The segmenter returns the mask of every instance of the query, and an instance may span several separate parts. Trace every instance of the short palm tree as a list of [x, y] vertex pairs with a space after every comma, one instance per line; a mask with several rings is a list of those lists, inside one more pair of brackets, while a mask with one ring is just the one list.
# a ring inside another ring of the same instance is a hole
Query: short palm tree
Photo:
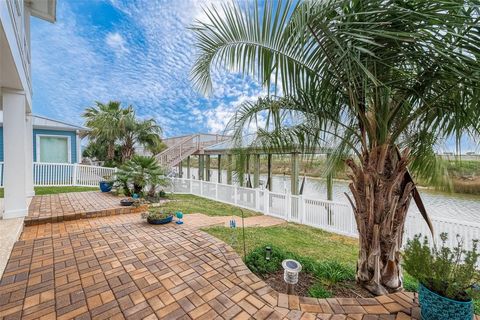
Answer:
[[141, 194], [143, 193], [145, 188], [149, 186], [148, 194], [153, 196], [156, 187], [160, 185], [164, 186], [169, 182], [165, 176], [165, 171], [160, 166], [155, 158], [153, 157], [137, 155], [133, 155], [131, 159], [126, 162], [120, 169], [117, 174], [117, 180], [124, 189], [124, 192], [128, 195], [132, 193]]
[[258, 130], [256, 142], [263, 145], [280, 147], [291, 146], [307, 151], [329, 143], [336, 148], [331, 161], [343, 159], [350, 168], [352, 204], [358, 228], [360, 249], [357, 265], [357, 281], [373, 293], [382, 294], [402, 287], [401, 267], [399, 263], [405, 219], [412, 197], [420, 207], [425, 219], [429, 222], [409, 170], [425, 179], [440, 183], [446, 181], [441, 162], [435, 155], [435, 145], [460, 131], [478, 135], [480, 128], [480, 8], [477, 0], [443, 1], [411, 0], [373, 0], [365, 1], [345, 0], [279, 1], [266, 1], [263, 9], [233, 3], [206, 10], [206, 19], [191, 26], [196, 38], [198, 57], [192, 69], [192, 82], [200, 90], [208, 94], [212, 89], [212, 70], [219, 67], [253, 76], [270, 91], [269, 97], [241, 105], [231, 123], [239, 138], [248, 126], [258, 118], [266, 119], [267, 126]]

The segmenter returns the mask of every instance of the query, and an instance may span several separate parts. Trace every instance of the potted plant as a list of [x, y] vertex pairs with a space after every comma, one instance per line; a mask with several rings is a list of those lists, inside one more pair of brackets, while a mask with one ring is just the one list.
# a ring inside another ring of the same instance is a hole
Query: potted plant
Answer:
[[165, 224], [170, 223], [173, 219], [173, 214], [170, 212], [164, 212], [164, 211], [153, 208], [147, 212], [143, 214], [142, 213], [142, 218], [146, 219], [148, 223], [153, 224]]
[[463, 241], [457, 234], [457, 246], [451, 250], [446, 244], [447, 240], [447, 233], [440, 234], [441, 244], [440, 249], [435, 245], [431, 247], [426, 237], [421, 241], [419, 235], [408, 241], [403, 257], [403, 267], [408, 273], [419, 281], [419, 301], [423, 319], [449, 320], [454, 319], [469, 320], [473, 319], [473, 304], [472, 299], [480, 295], [477, 285], [479, 274], [476, 267], [479, 256], [477, 249], [478, 241], [474, 241], [472, 250], [465, 250]]
[[112, 189], [113, 184], [112, 177], [110, 176], [103, 176], [103, 180], [99, 182], [100, 190], [103, 192], [110, 192]]

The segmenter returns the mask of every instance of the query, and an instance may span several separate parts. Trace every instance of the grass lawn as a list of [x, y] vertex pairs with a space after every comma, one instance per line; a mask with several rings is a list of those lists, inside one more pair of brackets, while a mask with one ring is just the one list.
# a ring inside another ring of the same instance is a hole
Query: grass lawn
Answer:
[[[172, 195], [168, 194], [168, 199], [173, 200], [162, 205], [162, 208], [167, 211], [180, 211], [185, 214], [200, 213], [211, 216], [242, 216], [239, 208], [234, 206], [192, 195]], [[258, 215], [256, 212], [246, 209], [242, 209], [244, 213], [244, 217], [248, 217]]]
[[[287, 224], [271, 227], [253, 228], [245, 228], [246, 246], [248, 252], [260, 246], [272, 245], [293, 253], [303, 256], [312, 258], [319, 262], [329, 260], [334, 260], [347, 265], [354, 266], [357, 258], [358, 248], [358, 241], [355, 239], [338, 235], [314, 228], [297, 224], [289, 223]], [[224, 227], [210, 227], [203, 230], [229, 244], [241, 255], [243, 255], [243, 246], [240, 227], [235, 230]], [[237, 242], [232, 244], [232, 238]]]
[[[88, 191], [96, 191], [100, 189], [97, 187], [83, 187], [65, 186], [61, 186], [59, 187], [35, 187], [35, 194], [38, 195], [56, 194], [63, 193], [77, 192]], [[0, 188], [0, 198], [4, 198], [4, 188]]]

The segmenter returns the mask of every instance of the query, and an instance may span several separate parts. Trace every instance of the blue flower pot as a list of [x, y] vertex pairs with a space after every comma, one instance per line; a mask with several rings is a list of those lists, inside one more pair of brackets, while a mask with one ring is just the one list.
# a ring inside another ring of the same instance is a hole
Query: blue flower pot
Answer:
[[100, 181], [99, 186], [100, 184], [100, 190], [103, 192], [110, 192], [112, 188], [112, 187], [111, 183], [110, 183], [106, 181]]
[[418, 292], [419, 294], [419, 301], [421, 308], [422, 319], [449, 320], [473, 320], [473, 301], [468, 301], [466, 302], [453, 300], [442, 296], [428, 289], [420, 283]]

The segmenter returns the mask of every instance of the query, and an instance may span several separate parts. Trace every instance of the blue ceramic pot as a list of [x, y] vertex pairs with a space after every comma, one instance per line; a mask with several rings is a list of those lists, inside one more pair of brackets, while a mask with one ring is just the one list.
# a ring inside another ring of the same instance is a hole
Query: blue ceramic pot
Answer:
[[159, 225], [160, 224], [166, 224], [171, 222], [173, 218], [173, 215], [171, 215], [167, 217], [162, 219], [153, 219], [147, 218], [147, 222], [151, 224]]
[[419, 294], [419, 301], [421, 308], [422, 319], [448, 320], [473, 320], [473, 304], [471, 300], [466, 302], [453, 300], [442, 296], [428, 289], [420, 283], [418, 292]]
[[100, 190], [103, 192], [110, 192], [112, 188], [112, 184], [110, 182], [104, 181], [100, 181]]

